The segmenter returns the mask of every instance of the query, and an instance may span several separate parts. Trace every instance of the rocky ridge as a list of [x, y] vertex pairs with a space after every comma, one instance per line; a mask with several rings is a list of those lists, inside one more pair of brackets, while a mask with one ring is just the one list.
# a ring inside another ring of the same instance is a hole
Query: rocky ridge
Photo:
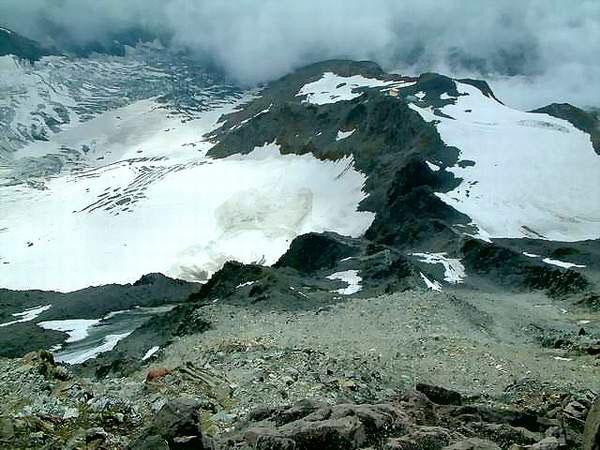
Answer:
[[[569, 394], [548, 384], [539, 385], [531, 380], [523, 379], [507, 387], [500, 399], [469, 397], [445, 388], [426, 384], [416, 384], [411, 390], [396, 393], [389, 398], [376, 403], [332, 403], [309, 399], [282, 406], [255, 408], [242, 421], [223, 413], [210, 415], [211, 403], [226, 400], [228, 390], [212, 383], [209, 373], [189, 365], [188, 369], [143, 380], [113, 379], [103, 384], [93, 380], [77, 378], [65, 367], [55, 364], [50, 353], [31, 353], [21, 360], [0, 360], [2, 367], [1, 387], [4, 401], [1, 407], [0, 445], [4, 448], [110, 449], [115, 448], [150, 449], [269, 449], [273, 450], [348, 449], [513, 449], [550, 449], [573, 448], [595, 449], [598, 444], [598, 413], [593, 391]], [[170, 400], [161, 399], [157, 394], [175, 383], [178, 376], [185, 376], [205, 385], [205, 394], [175, 396]]]

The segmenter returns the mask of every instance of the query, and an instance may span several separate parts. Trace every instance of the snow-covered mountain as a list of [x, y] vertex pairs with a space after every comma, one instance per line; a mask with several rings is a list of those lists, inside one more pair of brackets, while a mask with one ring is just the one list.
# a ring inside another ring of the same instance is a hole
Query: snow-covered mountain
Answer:
[[145, 273], [158, 272], [192, 281], [205, 281], [228, 260], [272, 265], [286, 252], [294, 238], [304, 233], [329, 231], [405, 249], [408, 253], [444, 252], [456, 236], [472, 236], [485, 241], [503, 238], [527, 238], [565, 242], [600, 239], [600, 158], [594, 151], [589, 135], [565, 120], [545, 114], [517, 111], [502, 104], [484, 83], [427, 74], [415, 79], [386, 74], [373, 64], [332, 61], [311, 66], [273, 83], [263, 90], [242, 91], [208, 75], [183, 58], [176, 59], [158, 46], [146, 45], [130, 50], [125, 57], [96, 56], [85, 60], [50, 55], [33, 64], [9, 55], [0, 58], [0, 137], [1, 167], [0, 268], [3, 288], [70, 291], [92, 285], [133, 282]]
[[[455, 82], [456, 95], [442, 93], [439, 98], [448, 102], [438, 106], [436, 97], [430, 101], [424, 93], [418, 102], [411, 103], [410, 107], [416, 111], [427, 121], [433, 122], [445, 144], [459, 149], [462, 162], [446, 169], [463, 181], [450, 192], [436, 194], [447, 204], [472, 218], [482, 235], [494, 238], [513, 238], [528, 237], [567, 242], [600, 238], [600, 158], [595, 154], [589, 134], [581, 131], [568, 122], [545, 114], [521, 112], [505, 106], [493, 97], [487, 96], [476, 87], [466, 83]], [[433, 160], [432, 170], [439, 168]]]
[[[463, 287], [485, 290], [541, 290], [553, 297], [570, 295], [575, 303], [595, 303], [600, 279], [600, 165], [598, 116], [568, 105], [552, 105], [529, 113], [504, 106], [485, 82], [430, 74], [414, 77], [386, 74], [374, 63], [333, 60], [310, 65], [258, 89], [241, 89], [206, 71], [193, 60], [150, 43], [127, 49], [124, 56], [93, 55], [86, 58], [49, 54], [36, 61], [13, 55], [0, 56], [0, 298], [5, 306], [0, 313], [0, 342], [7, 342], [3, 355], [16, 356], [46, 344], [62, 360], [79, 363], [104, 353], [98, 364], [112, 371], [112, 349], [138, 362], [149, 351], [168, 344], [170, 337], [204, 329], [208, 324], [194, 314], [198, 305], [221, 301], [242, 304], [269, 301], [289, 307], [307, 302], [339, 302], [350, 296], [372, 296], [413, 288], [442, 292]], [[146, 323], [159, 307], [163, 314]]]

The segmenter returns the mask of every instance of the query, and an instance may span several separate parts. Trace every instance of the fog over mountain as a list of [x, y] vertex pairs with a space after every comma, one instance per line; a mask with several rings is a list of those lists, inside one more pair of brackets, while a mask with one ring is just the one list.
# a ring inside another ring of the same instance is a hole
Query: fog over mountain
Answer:
[[145, 37], [158, 36], [177, 48], [187, 49], [214, 62], [236, 80], [248, 84], [273, 79], [305, 64], [329, 58], [373, 59], [386, 69], [409, 73], [438, 71], [456, 75], [486, 76], [507, 102], [519, 107], [535, 107], [552, 100], [567, 101], [583, 106], [600, 106], [600, 92], [594, 83], [600, 76], [600, 2], [593, 0], [567, 2], [556, 0], [497, 1], [493, 2], [420, 0], [411, 2], [341, 0], [321, 1], [242, 0], [234, 2], [215, 0], [100, 0], [3, 0], [0, 9], [1, 22], [31, 38], [67, 49], [99, 42], [108, 44], [113, 40], [133, 31]]

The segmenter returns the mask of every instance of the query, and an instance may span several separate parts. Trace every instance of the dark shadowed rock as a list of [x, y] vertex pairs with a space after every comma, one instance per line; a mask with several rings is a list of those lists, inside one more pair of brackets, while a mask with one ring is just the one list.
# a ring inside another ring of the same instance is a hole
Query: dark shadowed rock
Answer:
[[494, 443], [490, 441], [477, 438], [472, 438], [463, 440], [453, 444], [445, 448], [445, 450], [500, 450], [500, 447]]
[[285, 437], [295, 441], [297, 450], [309, 450], [314, 449], [331, 450], [354, 449], [359, 448], [367, 442], [366, 430], [363, 424], [358, 417], [352, 416], [344, 417], [314, 422], [303, 421], [299, 421], [284, 425], [280, 430]]
[[290, 267], [302, 272], [312, 272], [321, 269], [334, 267], [337, 261], [355, 254], [357, 250], [333, 233], [326, 233], [322, 234], [314, 233], [309, 233], [298, 237], [293, 241], [288, 251], [276, 263], [275, 267]]
[[42, 57], [57, 52], [43, 47], [39, 43], [24, 37], [13, 31], [8, 32], [2, 31], [0, 34], [0, 56], [9, 55], [15, 55], [20, 58], [28, 60], [32, 62], [38, 60]]
[[500, 285], [509, 288], [542, 290], [552, 297], [558, 297], [582, 293], [589, 288], [590, 284], [583, 275], [570, 269], [564, 270], [552, 268], [545, 264], [524, 256], [520, 253], [504, 247], [474, 239], [466, 239], [462, 247], [463, 263], [470, 272], [494, 281]]
[[587, 416], [583, 438], [583, 450], [600, 450], [600, 397], [598, 397], [594, 403]]
[[310, 400], [305, 400], [285, 409], [261, 409], [250, 414], [248, 419], [260, 421], [257, 425], [250, 424], [248, 428], [240, 431], [234, 441], [240, 445], [245, 444], [255, 448], [278, 450], [310, 450], [314, 449], [331, 450], [348, 450], [362, 448], [372, 445], [393, 434], [400, 435], [407, 433], [409, 418], [400, 410], [392, 404], [369, 405], [343, 404], [329, 406]]
[[425, 394], [429, 399], [435, 403], [442, 405], [453, 405], [460, 406], [462, 403], [462, 397], [458, 392], [441, 387], [427, 384], [419, 383], [416, 386], [416, 390]]
[[448, 445], [451, 439], [451, 434], [449, 430], [439, 427], [420, 427], [406, 436], [389, 440], [386, 447], [386, 450], [438, 450], [442, 449]]
[[134, 443], [133, 448], [144, 448], [143, 445], [153, 441], [157, 445], [162, 445], [157, 437], [164, 439], [168, 444], [169, 449], [185, 450], [189, 449], [202, 450], [204, 447], [202, 437], [199, 426], [199, 410], [200, 404], [196, 400], [185, 398], [168, 401], [160, 410], [154, 419], [153, 424], [145, 430], [141, 437]]
[[297, 450], [296, 442], [290, 439], [284, 437], [268, 435], [261, 435], [258, 439], [255, 444], [255, 450]]
[[165, 439], [160, 436], [156, 435], [152, 435], [150, 436], [144, 437], [135, 442], [131, 448], [131, 450], [169, 450], [169, 445]]

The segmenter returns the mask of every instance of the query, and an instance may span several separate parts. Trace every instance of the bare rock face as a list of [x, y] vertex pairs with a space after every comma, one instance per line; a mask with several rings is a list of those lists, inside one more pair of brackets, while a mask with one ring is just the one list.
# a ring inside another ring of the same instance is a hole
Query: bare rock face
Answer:
[[168, 448], [182, 450], [192, 449], [201, 450], [204, 448], [203, 441], [199, 426], [199, 404], [192, 399], [184, 398], [168, 401], [158, 413], [154, 420], [153, 424], [144, 431], [142, 435], [133, 445], [133, 449], [163, 448], [166, 442]]
[[600, 450], [600, 397], [598, 397], [592, 406], [592, 407], [588, 413], [583, 436], [583, 450]]
[[286, 409], [260, 410], [250, 415], [250, 419], [259, 421], [250, 424], [249, 428], [241, 431], [228, 440], [260, 449], [283, 450], [291, 449], [300, 450], [320, 449], [325, 450], [359, 449], [373, 445], [393, 433], [405, 434], [408, 418], [397, 408], [391, 404], [364, 405], [344, 404], [329, 406], [309, 401], [302, 401]]
[[[329, 405], [313, 400], [305, 400], [289, 406], [258, 409], [248, 415], [246, 422], [239, 424], [236, 430], [212, 443], [215, 449], [227, 449], [248, 448], [268, 450], [356, 450], [361, 449], [396, 450], [496, 450], [502, 449], [521, 450], [558, 450], [562, 448], [581, 448], [580, 434], [567, 424], [561, 430], [560, 421], [547, 414], [552, 408], [536, 413], [528, 409], [512, 409], [504, 405], [476, 404], [462, 398], [459, 393], [437, 386], [421, 385], [418, 389], [380, 404], [344, 404]], [[597, 405], [590, 418], [594, 430], [590, 439], [597, 439], [600, 409]], [[598, 450], [598, 446], [589, 446], [585, 449]], [[565, 405], [573, 402], [568, 398]]]
[[423, 393], [431, 400], [435, 403], [443, 405], [453, 405], [460, 406], [462, 403], [462, 399], [461, 394], [455, 391], [447, 389], [443, 387], [430, 385], [428, 384], [418, 383], [416, 386], [416, 390]]
[[494, 443], [490, 441], [477, 438], [470, 438], [456, 443], [445, 448], [445, 450], [500, 450], [500, 447]]
[[385, 448], [387, 450], [414, 450], [425, 449], [440, 450], [446, 447], [449, 443], [451, 439], [451, 434], [449, 430], [441, 427], [421, 427], [407, 435], [399, 438], [391, 439]]

